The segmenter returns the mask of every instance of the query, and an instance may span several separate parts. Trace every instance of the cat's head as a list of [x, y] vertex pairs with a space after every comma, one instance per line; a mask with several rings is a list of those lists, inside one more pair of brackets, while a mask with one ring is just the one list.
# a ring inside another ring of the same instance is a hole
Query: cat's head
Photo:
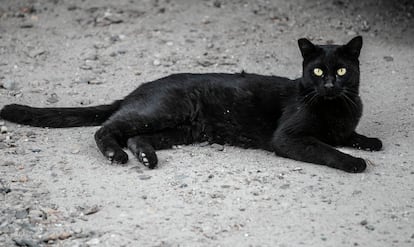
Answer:
[[360, 72], [359, 69], [359, 57], [362, 44], [362, 36], [357, 36], [344, 45], [316, 45], [304, 38], [298, 40], [298, 44], [303, 57], [303, 74], [301, 86], [307, 92], [314, 92], [317, 96], [329, 99], [336, 98], [344, 95], [345, 94], [358, 94]]

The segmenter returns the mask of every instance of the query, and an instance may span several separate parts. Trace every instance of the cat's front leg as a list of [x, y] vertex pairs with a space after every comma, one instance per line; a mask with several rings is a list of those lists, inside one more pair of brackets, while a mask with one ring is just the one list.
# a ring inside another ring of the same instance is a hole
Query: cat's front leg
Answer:
[[311, 136], [301, 136], [295, 135], [295, 136], [283, 133], [276, 133], [272, 140], [272, 146], [276, 154], [280, 156], [300, 161], [324, 165], [345, 171], [354, 173], [363, 172], [366, 168], [366, 163], [363, 159], [352, 156], [341, 152], [329, 145]]
[[378, 151], [382, 149], [382, 141], [377, 138], [372, 138], [361, 135], [355, 132], [353, 132], [350, 136], [343, 144], [344, 146], [353, 147], [353, 148], [365, 150], [370, 151]]

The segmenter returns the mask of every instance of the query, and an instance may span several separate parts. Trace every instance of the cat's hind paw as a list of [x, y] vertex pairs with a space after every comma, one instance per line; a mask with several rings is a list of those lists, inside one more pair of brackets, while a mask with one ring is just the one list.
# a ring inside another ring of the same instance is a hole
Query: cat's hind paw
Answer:
[[110, 150], [105, 152], [105, 155], [112, 163], [123, 164], [127, 163], [128, 159], [128, 155], [123, 150], [115, 151]]
[[155, 168], [158, 162], [157, 156], [156, 156], [155, 152], [144, 152], [142, 151], [138, 153], [137, 158], [143, 165], [151, 169]]
[[140, 162], [145, 166], [151, 169], [155, 168], [158, 162], [157, 156], [155, 151], [153, 147], [148, 143], [144, 141], [141, 137], [137, 136], [136, 137], [130, 138], [128, 139], [127, 144], [127, 145], [129, 149], [134, 155], [138, 160]]

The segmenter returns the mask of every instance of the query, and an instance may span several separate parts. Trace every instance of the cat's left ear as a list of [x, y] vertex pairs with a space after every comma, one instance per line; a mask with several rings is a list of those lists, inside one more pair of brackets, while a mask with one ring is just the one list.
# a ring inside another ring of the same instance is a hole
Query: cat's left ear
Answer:
[[361, 48], [363, 43], [362, 36], [357, 36], [351, 40], [345, 45], [343, 47], [345, 52], [352, 56], [352, 57], [357, 58], [359, 57]]
[[317, 49], [315, 45], [312, 42], [305, 38], [302, 38], [298, 40], [298, 45], [301, 52], [302, 56], [304, 59], [309, 57], [311, 54], [315, 53]]

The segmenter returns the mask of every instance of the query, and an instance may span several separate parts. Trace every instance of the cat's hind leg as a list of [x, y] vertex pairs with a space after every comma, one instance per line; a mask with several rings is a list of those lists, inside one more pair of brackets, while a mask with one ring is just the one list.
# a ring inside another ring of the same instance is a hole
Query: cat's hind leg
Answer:
[[104, 124], [95, 134], [95, 139], [98, 147], [103, 154], [110, 160], [115, 163], [125, 164], [128, 160], [128, 156], [122, 149], [127, 146], [127, 142], [129, 138], [137, 136], [146, 135], [153, 133], [161, 132], [165, 129], [177, 125], [176, 120], [167, 116], [158, 116], [155, 114], [152, 116], [144, 116], [139, 114], [135, 114], [131, 116], [127, 114], [127, 118], [123, 117], [121, 113], [121, 117], [115, 116]]
[[95, 140], [99, 149], [111, 162], [115, 163], [124, 164], [128, 161], [128, 157], [127, 153], [123, 151], [122, 146], [125, 146], [120, 144], [120, 138], [122, 135], [120, 129], [113, 125], [105, 125], [99, 129], [95, 134]]
[[151, 169], [155, 168], [158, 162], [158, 160], [154, 147], [146, 141], [143, 137], [139, 136], [134, 136], [136, 137], [129, 138], [127, 142], [127, 146], [128, 148], [140, 162], [146, 166]]
[[191, 127], [180, 126], [180, 127], [168, 129], [155, 133], [141, 135], [129, 138], [127, 142], [127, 147], [141, 163], [151, 169], [155, 168], [158, 162], [158, 159], [155, 150], [166, 149], [170, 148], [174, 145], [183, 144], [189, 144], [193, 142], [194, 138], [192, 134]]

